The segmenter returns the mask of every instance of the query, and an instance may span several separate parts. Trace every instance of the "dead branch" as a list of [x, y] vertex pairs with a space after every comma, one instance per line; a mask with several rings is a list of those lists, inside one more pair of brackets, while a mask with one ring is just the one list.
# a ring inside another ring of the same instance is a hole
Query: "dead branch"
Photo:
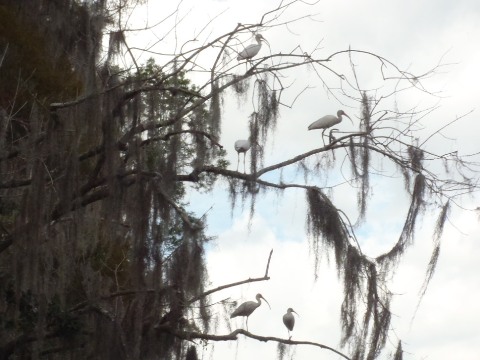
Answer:
[[180, 331], [175, 331], [170, 327], [161, 325], [155, 328], [160, 331], [164, 331], [183, 339], [188, 340], [198, 339], [216, 341], [234, 341], [238, 340], [238, 335], [240, 334], [253, 339], [264, 342], [270, 341], [290, 345], [310, 345], [333, 352], [347, 360], [352, 360], [348, 356], [333, 348], [323, 344], [309, 341], [299, 341], [267, 336], [262, 336], [254, 334], [243, 329], [237, 329], [230, 334], [222, 335], [205, 334], [200, 332]]
[[273, 252], [273, 248], [270, 252], [267, 264], [265, 273], [264, 277], [267, 278], [268, 278], [268, 273], [271, 259]]
[[179, 131], [173, 131], [166, 134], [162, 136], [152, 137], [146, 139], [142, 141], [141, 145], [149, 144], [150, 143], [154, 141], [165, 141], [169, 139], [171, 137], [176, 135], [187, 134], [201, 135], [209, 139], [213, 145], [217, 146], [223, 150], [223, 146], [217, 141], [215, 137], [208, 133], [204, 131], [194, 130], [181, 130]]
[[207, 291], [194, 297], [188, 301], [188, 305], [215, 292], [247, 283], [270, 280], [270, 277], [268, 275], [268, 271], [271, 259], [273, 252], [273, 248], [270, 252], [269, 257], [267, 263], [265, 275], [263, 277], [255, 278], [251, 278], [233, 283], [228, 284], [224, 285], [218, 287]]

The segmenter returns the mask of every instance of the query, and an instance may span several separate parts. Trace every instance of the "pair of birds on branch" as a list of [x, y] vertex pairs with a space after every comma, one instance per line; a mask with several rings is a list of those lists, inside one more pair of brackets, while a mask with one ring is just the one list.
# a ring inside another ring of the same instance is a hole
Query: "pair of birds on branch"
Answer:
[[[322, 129], [322, 139], [324, 138], [324, 134], [327, 129], [341, 122], [342, 120], [342, 116], [348, 117], [353, 124], [352, 119], [342, 110], [337, 110], [337, 116], [331, 115], [327, 115], [322, 117], [314, 122], [308, 126], [308, 130]], [[251, 147], [251, 143], [250, 139], [248, 140], [238, 140], [234, 143], [234, 147], [237, 152], [237, 172], [239, 165], [240, 157], [240, 153], [243, 153], [244, 157], [244, 173], [245, 171], [245, 159], [246, 153]], [[332, 137], [330, 133], [330, 140]], [[336, 129], [332, 129], [332, 131]]]
[[[254, 311], [256, 309], [261, 305], [261, 299], [263, 299], [269, 306], [271, 309], [269, 302], [260, 294], [256, 294], [256, 301], [248, 301], [243, 303], [231, 314], [230, 318], [238, 317], [238, 316], [242, 317], [246, 317], [246, 326], [248, 332], [248, 318]], [[294, 328], [295, 320], [293, 313], [297, 314], [292, 308], [288, 308], [286, 313], [283, 317], [283, 322], [285, 326], [286, 326], [288, 330], [289, 338], [291, 338], [290, 333]]]

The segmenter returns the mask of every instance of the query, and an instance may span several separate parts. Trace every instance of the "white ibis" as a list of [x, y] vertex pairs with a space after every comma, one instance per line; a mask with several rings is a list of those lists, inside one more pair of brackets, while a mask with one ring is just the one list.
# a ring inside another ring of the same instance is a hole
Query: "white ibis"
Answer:
[[353, 122], [351, 118], [342, 110], [338, 110], [337, 112], [337, 116], [331, 115], [327, 115], [317, 120], [308, 126], [308, 130], [323, 129], [322, 134], [322, 139], [327, 128], [329, 128], [341, 122], [342, 121], [342, 117], [343, 115], [349, 118], [353, 126]]
[[246, 152], [251, 148], [251, 144], [250, 140], [238, 140], [234, 143], [234, 147], [237, 152], [237, 170], [238, 172], [240, 152], [241, 153], [243, 153], [244, 157], [244, 174], [245, 172], [245, 162]]
[[294, 313], [298, 315], [292, 308], [288, 308], [287, 311], [287, 312], [283, 317], [283, 322], [287, 328], [288, 330], [289, 338], [291, 338], [290, 331], [292, 331], [294, 327], [295, 321], [294, 315], [291, 313]]
[[264, 41], [268, 43], [268, 42], [261, 34], [257, 34], [255, 37], [257, 44], [253, 44], [249, 45], [243, 50], [238, 54], [237, 60], [239, 61], [247, 59], [247, 60], [252, 58], [256, 55], [257, 55], [260, 50], [262, 45], [261, 41]]
[[247, 332], [248, 330], [248, 317], [252, 314], [255, 309], [261, 305], [261, 299], [265, 300], [269, 307], [271, 308], [267, 300], [259, 293], [256, 296], [257, 302], [253, 301], [248, 301], [243, 303], [231, 314], [230, 318], [235, 318], [233, 317], [241, 316], [246, 317], [246, 322]]

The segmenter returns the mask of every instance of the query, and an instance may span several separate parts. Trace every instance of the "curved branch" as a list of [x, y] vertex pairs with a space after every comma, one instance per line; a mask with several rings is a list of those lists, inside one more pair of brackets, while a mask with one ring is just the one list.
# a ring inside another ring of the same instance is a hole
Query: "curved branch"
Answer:
[[262, 336], [251, 333], [243, 329], [237, 329], [229, 334], [221, 335], [205, 334], [205, 333], [185, 331], [176, 331], [167, 326], [158, 326], [156, 330], [164, 331], [182, 339], [189, 340], [198, 339], [216, 341], [234, 341], [238, 340], [238, 335], [240, 334], [253, 339], [264, 342], [270, 341], [290, 345], [310, 345], [333, 352], [345, 359], [351, 360], [351, 358], [337, 350], [324, 344], [308, 341], [298, 341], [269, 336]]
[[347, 147], [343, 145], [339, 144], [342, 140], [357, 136], [364, 136], [369, 134], [365, 132], [360, 132], [362, 133], [357, 133], [348, 135], [337, 139], [333, 142], [320, 148], [315, 149], [299, 155], [291, 159], [269, 166], [262, 169], [257, 172], [256, 175], [258, 177], [268, 172], [279, 169], [286, 166], [296, 163], [302, 160], [315, 154], [338, 148]]

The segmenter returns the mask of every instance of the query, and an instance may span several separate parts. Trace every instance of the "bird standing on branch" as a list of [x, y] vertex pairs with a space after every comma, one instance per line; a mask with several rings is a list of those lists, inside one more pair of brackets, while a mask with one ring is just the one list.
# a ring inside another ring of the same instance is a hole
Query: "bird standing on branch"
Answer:
[[353, 126], [353, 122], [351, 118], [342, 110], [338, 110], [337, 112], [337, 116], [331, 115], [327, 115], [317, 120], [308, 126], [308, 130], [323, 129], [322, 134], [322, 139], [323, 141], [324, 133], [328, 127], [329, 128], [341, 122], [342, 120], [342, 116], [345, 116], [349, 118]]
[[239, 161], [240, 153], [243, 153], [244, 157], [244, 174], [245, 172], [245, 162], [246, 152], [251, 148], [251, 144], [250, 140], [238, 140], [234, 143], [234, 147], [237, 152], [237, 170], [238, 172], [239, 165]]
[[287, 311], [287, 312], [283, 317], [283, 322], [287, 328], [288, 329], [289, 339], [291, 338], [290, 331], [292, 331], [294, 327], [295, 321], [295, 319], [293, 313], [297, 314], [298, 315], [292, 308], [288, 308]]
[[259, 293], [256, 296], [257, 302], [253, 301], [248, 301], [243, 303], [231, 314], [230, 318], [235, 318], [233, 317], [241, 316], [246, 317], [246, 326], [248, 332], [248, 318], [253, 312], [253, 311], [261, 305], [261, 299], [265, 300], [265, 301], [271, 309], [271, 308], [267, 300]]
[[268, 43], [268, 42], [261, 34], [257, 34], [255, 37], [257, 44], [253, 44], [249, 45], [243, 50], [240, 52], [237, 58], [238, 61], [244, 60], [248, 60], [252, 58], [256, 55], [257, 55], [260, 50], [262, 46], [261, 40], [262, 41], [264, 41]]

